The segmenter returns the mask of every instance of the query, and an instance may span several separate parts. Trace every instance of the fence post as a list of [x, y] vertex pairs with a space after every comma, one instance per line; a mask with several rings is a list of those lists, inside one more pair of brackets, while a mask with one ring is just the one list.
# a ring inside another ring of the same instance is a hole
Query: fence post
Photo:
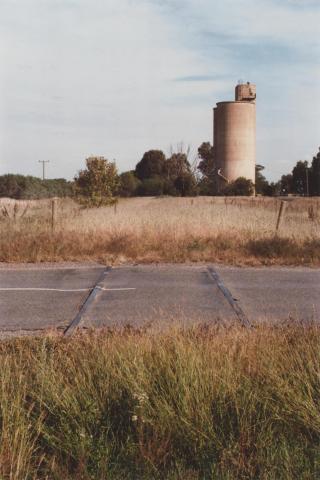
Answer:
[[13, 212], [13, 222], [16, 223], [17, 219], [17, 218], [19, 207], [17, 202], [14, 203]]
[[51, 229], [52, 233], [54, 233], [56, 224], [57, 205], [56, 199], [55, 197], [51, 202]]
[[287, 204], [286, 201], [282, 200], [280, 206], [277, 220], [276, 229], [276, 233], [277, 233], [281, 225], [282, 221], [286, 208]]
[[316, 218], [316, 213], [315, 213], [313, 205], [312, 205], [308, 207], [308, 218], [312, 221], [314, 221]]

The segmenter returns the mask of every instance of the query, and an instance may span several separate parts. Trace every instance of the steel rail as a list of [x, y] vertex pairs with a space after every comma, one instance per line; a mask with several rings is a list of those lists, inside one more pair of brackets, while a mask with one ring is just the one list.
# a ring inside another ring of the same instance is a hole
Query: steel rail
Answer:
[[79, 311], [76, 316], [64, 331], [64, 336], [68, 337], [72, 335], [79, 327], [83, 319], [89, 308], [96, 299], [98, 294], [104, 290], [103, 281], [108, 273], [111, 271], [112, 267], [107, 267], [102, 273], [99, 278], [97, 283], [92, 289], [90, 293]]
[[242, 325], [247, 328], [252, 328], [253, 326], [240, 306], [237, 300], [233, 296], [227, 287], [223, 283], [220, 277], [216, 271], [211, 267], [207, 267], [210, 275], [216, 283], [218, 287], [232, 308], [235, 314]]

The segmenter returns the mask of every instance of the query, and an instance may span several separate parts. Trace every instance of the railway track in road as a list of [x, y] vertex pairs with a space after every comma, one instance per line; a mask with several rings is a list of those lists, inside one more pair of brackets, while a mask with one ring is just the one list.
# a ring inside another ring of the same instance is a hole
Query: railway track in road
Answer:
[[227, 324], [238, 322], [248, 329], [259, 320], [275, 321], [288, 319], [319, 320], [320, 304], [320, 270], [303, 268], [241, 268], [221, 266], [189, 265], [143, 265], [111, 267], [96, 266], [48, 267], [16, 268], [0, 269], [0, 330], [2, 336], [18, 334], [36, 334], [52, 329], [63, 332], [65, 336], [70, 336], [79, 328], [109, 327], [116, 328], [128, 325], [139, 328], [150, 323], [158, 328], [178, 322], [181, 327], [202, 323], [214, 323]]
[[231, 307], [234, 311], [241, 325], [247, 328], [251, 328], [252, 324], [249, 320], [247, 316], [241, 307], [238, 300], [234, 297], [227, 287], [224, 284], [222, 280], [216, 271], [212, 267], [208, 267], [208, 270], [212, 277], [216, 282], [219, 288], [229, 303]]
[[64, 336], [71, 336], [74, 332], [80, 325], [84, 315], [89, 310], [90, 306], [95, 300], [98, 294], [102, 287], [102, 283], [108, 273], [111, 269], [111, 267], [107, 267], [102, 273], [97, 282], [86, 299], [84, 303], [75, 317], [72, 321], [67, 327], [64, 332]]
[[[107, 275], [112, 271], [112, 267], [107, 267], [100, 277], [88, 296], [83, 305], [73, 320], [64, 331], [64, 336], [70, 336], [85, 322], [85, 318], [89, 313], [94, 302], [99, 301], [98, 297], [102, 292], [123, 291], [135, 290], [135, 287], [106, 288], [104, 283], [107, 279]], [[217, 272], [211, 267], [206, 267], [207, 274], [213, 281], [227, 301], [234, 312], [234, 314], [242, 326], [249, 328], [252, 326], [250, 322], [243, 311], [238, 302], [223, 283]], [[127, 308], [131, 308], [129, 304]]]

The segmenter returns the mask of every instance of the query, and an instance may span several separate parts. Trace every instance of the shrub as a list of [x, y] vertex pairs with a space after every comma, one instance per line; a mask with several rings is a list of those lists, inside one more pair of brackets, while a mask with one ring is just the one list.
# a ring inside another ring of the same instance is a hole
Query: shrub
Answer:
[[144, 179], [141, 184], [138, 191], [140, 195], [145, 196], [158, 196], [163, 194], [164, 192], [164, 185], [165, 183], [163, 179], [159, 176], [152, 176], [154, 177]]
[[43, 180], [37, 177], [11, 174], [8, 174], [0, 176], [0, 197], [4, 197], [18, 199], [37, 199], [55, 197], [65, 197], [73, 195], [73, 187], [72, 183], [64, 179], [49, 179]]
[[243, 177], [238, 177], [235, 181], [231, 182], [227, 185], [225, 187], [222, 194], [228, 196], [250, 196], [254, 194], [254, 185], [251, 180], [247, 179]]
[[113, 196], [118, 187], [118, 179], [117, 170], [114, 162], [110, 162], [103, 157], [90, 157], [86, 159], [86, 169], [80, 171], [77, 177], [75, 177], [75, 189], [76, 195], [80, 203], [90, 207], [97, 207], [114, 203], [115, 199]]
[[131, 197], [137, 194], [138, 190], [141, 185], [141, 181], [136, 177], [133, 171], [129, 171], [127, 172], [123, 172], [119, 177], [119, 185], [118, 194], [122, 197]]
[[197, 190], [196, 183], [194, 176], [190, 173], [186, 173], [177, 177], [174, 183], [174, 185], [179, 194], [184, 197], [186, 196], [190, 196], [195, 195]]

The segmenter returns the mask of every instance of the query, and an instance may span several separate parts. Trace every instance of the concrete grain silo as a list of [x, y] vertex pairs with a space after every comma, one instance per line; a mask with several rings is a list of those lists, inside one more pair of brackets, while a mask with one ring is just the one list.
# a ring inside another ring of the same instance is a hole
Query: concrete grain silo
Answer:
[[255, 184], [256, 142], [256, 107], [255, 103], [256, 95], [256, 86], [249, 83], [237, 85], [235, 93], [235, 101], [229, 101], [219, 102], [214, 109], [214, 141], [215, 163], [216, 167], [215, 171], [219, 190], [227, 183], [231, 182], [240, 177], [244, 177], [251, 180]]

